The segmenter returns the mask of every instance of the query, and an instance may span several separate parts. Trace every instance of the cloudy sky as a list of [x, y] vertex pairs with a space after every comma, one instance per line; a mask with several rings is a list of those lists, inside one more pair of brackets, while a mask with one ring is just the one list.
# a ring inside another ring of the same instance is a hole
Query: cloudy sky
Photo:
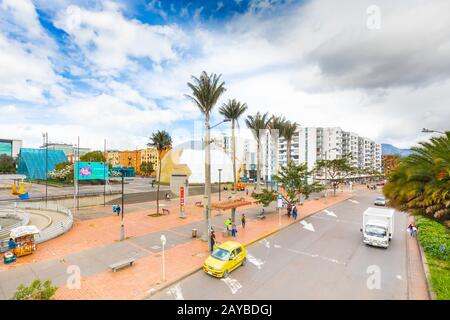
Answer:
[[[188, 136], [202, 116], [184, 95], [189, 93], [186, 82], [203, 71], [218, 73], [226, 83], [227, 90], [220, 103], [231, 97], [249, 104], [249, 114], [259, 111], [280, 114], [305, 126], [337, 126], [381, 142], [406, 148], [428, 136], [419, 132], [423, 126], [442, 131], [450, 128], [450, 0], [347, 1], [239, 0], [210, 1], [104, 0], [0, 0], [0, 137], [22, 139], [25, 146], [36, 147], [42, 142], [42, 132], [48, 131], [51, 141], [74, 143], [80, 135], [82, 147], [102, 148], [105, 137], [110, 148], [128, 148], [143, 147], [151, 133], [158, 129], [167, 129], [178, 139]], [[221, 121], [216, 106], [214, 121]]]

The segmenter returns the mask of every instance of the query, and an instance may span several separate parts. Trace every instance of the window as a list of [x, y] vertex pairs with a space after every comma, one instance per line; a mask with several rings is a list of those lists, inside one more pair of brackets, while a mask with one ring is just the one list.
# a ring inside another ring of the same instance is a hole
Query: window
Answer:
[[240, 247], [236, 249], [236, 253], [237, 255], [241, 253], [242, 252], [242, 248]]

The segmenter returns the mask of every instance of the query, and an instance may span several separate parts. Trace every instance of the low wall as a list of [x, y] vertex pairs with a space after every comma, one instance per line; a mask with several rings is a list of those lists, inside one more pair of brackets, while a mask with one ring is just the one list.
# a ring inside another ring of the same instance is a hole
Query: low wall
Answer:
[[[107, 203], [114, 200], [122, 198], [120, 193], [111, 193], [105, 195], [105, 198], [103, 194], [87, 194], [80, 195], [78, 199], [74, 198], [73, 195], [56, 198], [51, 198], [47, 200], [48, 205], [54, 205], [60, 207], [64, 207], [69, 209], [73, 209], [79, 207], [87, 207], [92, 206], [103, 205], [104, 201]], [[45, 206], [45, 200], [39, 199], [40, 200], [31, 199], [20, 203], [43, 203]]]

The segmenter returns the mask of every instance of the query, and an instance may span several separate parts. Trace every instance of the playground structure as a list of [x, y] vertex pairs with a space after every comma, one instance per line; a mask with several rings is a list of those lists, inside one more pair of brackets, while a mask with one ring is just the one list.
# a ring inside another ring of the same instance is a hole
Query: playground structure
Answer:
[[29, 199], [29, 192], [32, 186], [30, 181], [27, 185], [25, 182], [26, 176], [21, 174], [10, 174], [6, 175], [0, 175], [0, 181], [4, 181], [4, 188], [6, 193], [16, 196], [21, 200]]

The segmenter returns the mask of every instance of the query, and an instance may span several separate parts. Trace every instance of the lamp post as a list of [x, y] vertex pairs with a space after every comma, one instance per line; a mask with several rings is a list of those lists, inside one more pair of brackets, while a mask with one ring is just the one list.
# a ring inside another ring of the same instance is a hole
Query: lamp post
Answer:
[[123, 168], [120, 170], [121, 174], [121, 188], [122, 192], [121, 203], [122, 210], [121, 211], [121, 220], [120, 237], [120, 241], [123, 241], [125, 238], [124, 219], [124, 177], [125, 171]]
[[204, 197], [206, 203], [204, 204], [205, 212], [205, 232], [203, 233], [202, 240], [204, 241], [208, 241], [208, 247], [211, 248], [210, 225], [210, 218], [211, 196], [211, 174], [210, 151], [210, 144], [213, 142], [210, 138], [210, 130], [225, 122], [232, 121], [229, 119], [225, 119], [213, 126], [209, 126], [209, 123], [206, 127], [205, 136], [205, 193]]
[[160, 239], [162, 246], [162, 277], [163, 283], [165, 280], [165, 249], [166, 239], [165, 235], [161, 235]]
[[219, 203], [221, 200], [221, 173], [222, 169], [218, 169], [219, 175]]
[[45, 148], [45, 202], [47, 208], [48, 194], [48, 133], [46, 132], [47, 133], [43, 133], [43, 137]]

